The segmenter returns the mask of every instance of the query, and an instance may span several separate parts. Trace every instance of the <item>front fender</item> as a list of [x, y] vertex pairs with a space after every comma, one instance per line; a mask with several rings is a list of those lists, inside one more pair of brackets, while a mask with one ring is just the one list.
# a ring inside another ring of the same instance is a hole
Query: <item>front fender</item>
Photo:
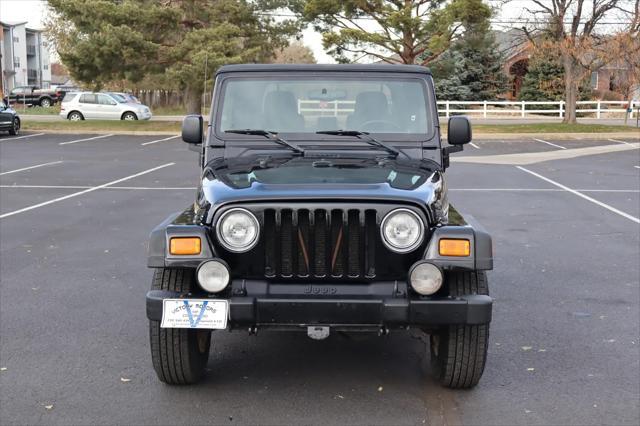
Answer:
[[[430, 261], [444, 270], [458, 269], [469, 270], [489, 270], [493, 269], [493, 257], [492, 238], [480, 223], [471, 216], [466, 216], [463, 225], [443, 226], [435, 228], [425, 251], [424, 259]], [[439, 242], [440, 238], [462, 239], [470, 240], [471, 250], [470, 256], [466, 257], [440, 256], [439, 252]]]
[[[175, 213], [170, 216], [152, 231], [149, 238], [148, 255], [147, 266], [151, 268], [180, 267], [195, 268], [203, 261], [217, 256], [211, 241], [209, 230], [207, 226], [202, 225], [194, 211], [193, 206], [184, 211]], [[168, 250], [170, 237], [200, 237], [201, 241], [201, 253], [198, 255], [171, 255]]]

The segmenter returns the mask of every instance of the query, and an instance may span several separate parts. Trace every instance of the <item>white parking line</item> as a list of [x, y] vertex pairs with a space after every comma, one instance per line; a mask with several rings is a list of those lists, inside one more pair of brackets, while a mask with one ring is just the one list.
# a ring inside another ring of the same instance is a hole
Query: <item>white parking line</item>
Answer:
[[0, 140], [0, 142], [5, 141], [15, 140], [20, 139], [28, 138], [32, 137], [45, 135], [45, 133], [38, 133], [36, 134], [32, 134], [14, 137], [3, 139]]
[[640, 169], [640, 166], [634, 166], [634, 168]]
[[[0, 188], [31, 189], [84, 189], [93, 188], [90, 186], [59, 185], [58, 185], [0, 185]], [[125, 186], [108, 186], [110, 187], [99, 188], [102, 189], [108, 189], [131, 190], [195, 190], [197, 187], [147, 187]]]
[[625, 141], [614, 139], [610, 139], [612, 138], [608, 139], [608, 141], [610, 141], [614, 142], [628, 145], [633, 145], [630, 143]]
[[162, 139], [141, 143], [142, 146], [144, 146], [161, 142], [177, 138], [180, 136], [178, 135], [174, 136], [173, 136]]
[[0, 173], [0, 175], [4, 175], [18, 172], [28, 170], [45, 166], [50, 165], [62, 163], [62, 161], [57, 161], [53, 162], [50, 162], [32, 166], [14, 170], [9, 171]]
[[87, 141], [104, 138], [108, 137], [113, 136], [113, 134], [110, 134], [106, 135], [102, 135], [94, 137], [87, 138], [76, 140], [64, 142], [59, 143], [59, 145], [64, 145], [73, 144], [81, 142]]
[[[543, 188], [449, 188], [450, 191], [467, 191], [474, 192], [472, 191], [485, 192], [563, 192], [565, 189]], [[576, 191], [583, 192], [610, 193], [640, 193], [640, 190], [632, 189], [576, 189]]]
[[619, 215], [636, 223], [640, 224], [640, 219], [599, 201], [592, 198], [557, 182], [543, 176], [537, 173], [520, 166], [515, 167], [541, 179], [564, 190], [580, 197], [595, 204]]
[[541, 139], [533, 138], [533, 140], [538, 142], [547, 144], [561, 149], [566, 149], [568, 148], [555, 144], [552, 143]]
[[480, 149], [480, 147], [472, 142], [470, 142], [470, 145], [475, 148], [478, 149]]
[[97, 186], [91, 187], [82, 191], [77, 192], [41, 203], [10, 212], [0, 215], [0, 219], [1, 219], [38, 208], [61, 201], [81, 195], [101, 189], [114, 185], [118, 183], [138, 177], [155, 171], [161, 169], [174, 165], [175, 163], [172, 162], [140, 172], [135, 174]]

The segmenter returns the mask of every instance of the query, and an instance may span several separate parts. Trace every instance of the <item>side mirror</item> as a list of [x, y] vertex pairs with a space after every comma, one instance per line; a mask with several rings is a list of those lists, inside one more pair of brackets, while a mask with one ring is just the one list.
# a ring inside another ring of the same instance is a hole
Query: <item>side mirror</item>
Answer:
[[201, 115], [197, 115], [187, 115], [184, 119], [182, 125], [182, 138], [184, 142], [191, 144], [201, 144], [203, 137], [203, 118]]
[[472, 133], [471, 126], [470, 122], [468, 118], [463, 116], [454, 116], [449, 118], [448, 125], [447, 137], [449, 145], [463, 145], [471, 142], [472, 138]]

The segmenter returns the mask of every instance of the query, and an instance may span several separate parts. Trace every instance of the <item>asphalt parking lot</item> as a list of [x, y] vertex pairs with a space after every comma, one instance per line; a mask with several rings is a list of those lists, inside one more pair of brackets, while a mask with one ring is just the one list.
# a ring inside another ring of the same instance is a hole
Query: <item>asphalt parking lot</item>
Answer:
[[479, 141], [458, 154], [447, 174], [451, 200], [460, 211], [474, 216], [494, 235], [495, 269], [489, 275], [491, 294], [495, 299], [488, 363], [481, 384], [472, 391], [447, 391], [429, 379], [425, 342], [402, 332], [380, 338], [333, 335], [325, 341], [312, 341], [303, 334], [215, 333], [205, 382], [192, 387], [170, 387], [159, 383], [151, 366], [144, 298], [153, 273], [145, 267], [147, 236], [152, 228], [170, 214], [191, 204], [199, 175], [196, 156], [178, 139], [165, 136], [26, 135], [20, 138], [0, 137], [0, 424], [328, 424], [638, 424], [640, 392], [640, 151], [635, 140]]

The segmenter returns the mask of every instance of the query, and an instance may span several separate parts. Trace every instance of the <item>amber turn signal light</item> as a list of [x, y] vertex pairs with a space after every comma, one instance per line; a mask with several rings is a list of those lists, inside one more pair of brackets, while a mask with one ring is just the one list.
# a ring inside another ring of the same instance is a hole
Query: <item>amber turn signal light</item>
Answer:
[[200, 254], [201, 250], [201, 241], [199, 237], [175, 237], [170, 239], [170, 255], [196, 255]]
[[439, 254], [442, 256], [452, 256], [465, 257], [470, 255], [470, 241], [465, 239], [439, 239]]

